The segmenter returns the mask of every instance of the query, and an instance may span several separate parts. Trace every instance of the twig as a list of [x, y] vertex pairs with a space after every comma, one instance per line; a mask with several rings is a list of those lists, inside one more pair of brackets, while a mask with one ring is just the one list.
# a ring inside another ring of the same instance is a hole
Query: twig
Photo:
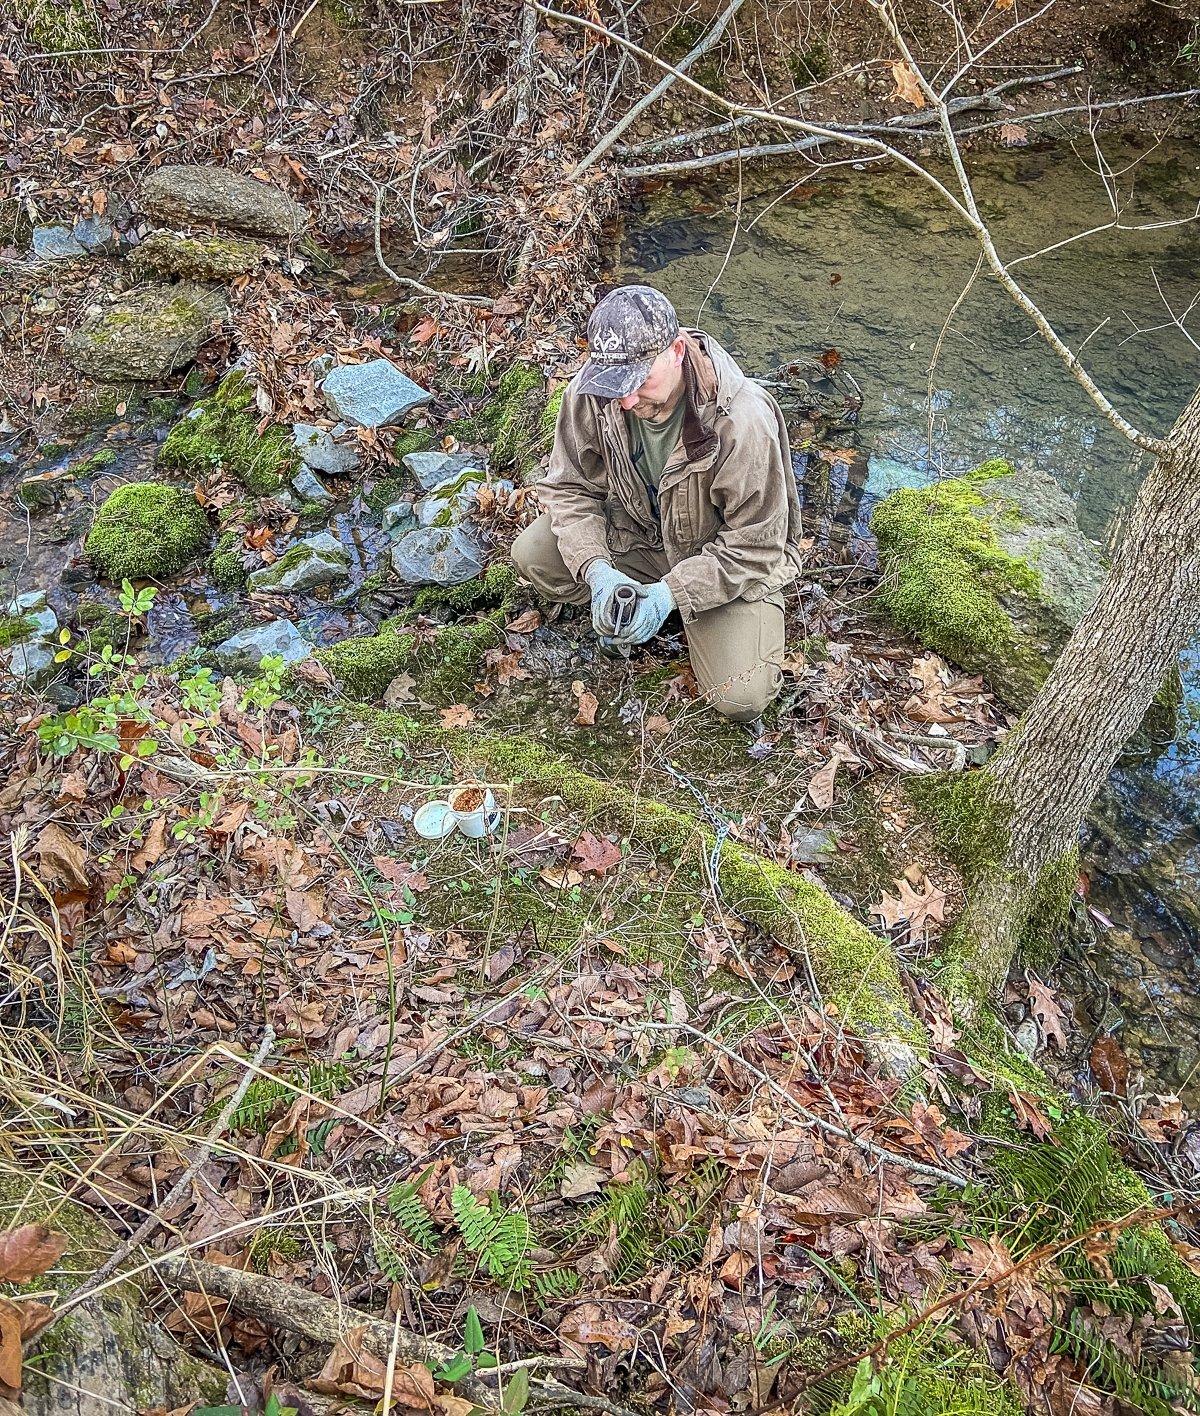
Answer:
[[704, 36], [679, 62], [675, 70], [664, 75], [654, 87], [631, 107], [625, 114], [576, 166], [570, 175], [571, 180], [577, 178], [611, 147], [645, 109], [655, 102], [672, 84], [676, 78], [686, 73], [693, 63], [716, 44], [745, 0], [731, 0]]
[[383, 257], [381, 241], [381, 206], [384, 187], [377, 186], [375, 191], [374, 210], [374, 244], [377, 263], [382, 271], [396, 283], [431, 298], [491, 309], [493, 302], [489, 297], [456, 294], [435, 289], [409, 277], [402, 276], [391, 269]]
[[39, 1331], [39, 1338], [57, 1321], [84, 1302], [163, 1222], [162, 1215], [184, 1196], [199, 1171], [207, 1162], [217, 1141], [229, 1125], [230, 1119], [243, 1100], [255, 1074], [275, 1041], [274, 1029], [269, 1024], [265, 1029], [251, 1066], [247, 1068], [234, 1091], [227, 1100], [191, 1163], [164, 1199], [158, 1209], [148, 1217], [79, 1288], [75, 1289], [55, 1311], [48, 1324]]

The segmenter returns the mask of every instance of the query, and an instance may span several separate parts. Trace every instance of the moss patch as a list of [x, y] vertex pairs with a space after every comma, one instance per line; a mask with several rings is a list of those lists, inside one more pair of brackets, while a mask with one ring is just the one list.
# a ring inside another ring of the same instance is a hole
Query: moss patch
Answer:
[[[1036, 597], [1041, 582], [1035, 570], [997, 545], [995, 518], [1009, 513], [1000, 508], [990, 513], [985, 492], [987, 482], [1011, 474], [1011, 465], [999, 459], [986, 463], [966, 477], [942, 482], [925, 489], [901, 489], [882, 501], [871, 519], [886, 577], [878, 598], [897, 625], [949, 659], [970, 666], [988, 666], [997, 658], [1034, 657], [1023, 651], [1012, 621], [996, 596], [1006, 591]], [[1031, 662], [1023, 665], [1029, 674], [1037, 671]]]
[[226, 531], [221, 533], [207, 563], [206, 572], [209, 580], [215, 588], [225, 591], [238, 590], [245, 585], [248, 573], [242, 552], [243, 536], [235, 531]]
[[1, 612], [0, 617], [0, 649], [6, 649], [29, 640], [36, 631], [36, 626], [28, 617]]
[[83, 599], [76, 610], [75, 622], [80, 634], [86, 638], [93, 649], [102, 649], [108, 646], [123, 648], [130, 633], [130, 620], [127, 615], [98, 600]]
[[64, 54], [98, 47], [101, 41], [100, 27], [95, 12], [87, 0], [14, 0], [13, 10], [29, 41], [47, 53]]
[[206, 544], [209, 534], [208, 520], [192, 495], [163, 483], [146, 482], [126, 485], [115, 490], [104, 502], [85, 541], [85, 554], [98, 571], [113, 583], [126, 579], [165, 579], [182, 569]]
[[117, 460], [115, 452], [110, 448], [101, 448], [71, 466], [68, 473], [73, 477], [83, 477], [102, 470], [114, 464]]
[[278, 492], [295, 473], [299, 459], [288, 429], [275, 425], [259, 436], [253, 390], [240, 370], [228, 374], [210, 397], [201, 401], [172, 429], [159, 453], [160, 466], [194, 477], [204, 477], [218, 467], [239, 480], [252, 494], [264, 496]]
[[316, 658], [337, 678], [348, 696], [366, 701], [381, 699], [390, 682], [403, 671], [420, 681], [422, 695], [433, 700], [459, 701], [479, 676], [485, 651], [501, 642], [503, 613], [495, 611], [472, 623], [448, 625], [425, 639], [402, 616], [382, 623], [375, 635], [349, 639], [317, 652]]
[[[493, 397], [484, 407], [480, 415], [481, 435], [479, 440], [488, 443], [495, 466], [526, 473], [534, 470], [548, 446], [546, 427], [547, 402], [544, 376], [536, 366], [518, 362], [510, 367], [500, 379]], [[550, 424], [550, 439], [554, 431]]]
[[496, 562], [487, 568], [483, 576], [452, 586], [426, 586], [419, 591], [414, 600], [414, 608], [421, 613], [443, 607], [460, 614], [475, 610], [482, 606], [495, 606], [507, 613], [516, 601], [518, 588], [516, 572], [508, 562]]

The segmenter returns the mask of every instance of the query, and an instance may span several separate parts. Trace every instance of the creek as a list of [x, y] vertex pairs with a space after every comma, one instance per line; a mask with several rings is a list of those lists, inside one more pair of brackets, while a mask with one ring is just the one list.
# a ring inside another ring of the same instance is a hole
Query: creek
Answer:
[[[653, 283], [673, 299], [684, 323], [701, 325], [722, 341], [750, 373], [767, 377], [781, 365], [836, 353], [864, 396], [856, 433], [864, 474], [845, 483], [838, 518], [864, 539], [872, 505], [890, 490], [957, 474], [995, 455], [1051, 472], [1073, 499], [1083, 532], [1100, 543], [1116, 533], [1140, 477], [1127, 445], [1105, 421], [1000, 286], [982, 272], [964, 296], [978, 249], [933, 191], [909, 175], [860, 165], [742, 181], [730, 170], [719, 182], [660, 188], [626, 219], [615, 278]], [[980, 205], [1007, 260], [1058, 247], [1012, 269], [1086, 365], [1119, 410], [1144, 431], [1164, 434], [1200, 380], [1200, 353], [1171, 318], [1189, 311], [1200, 285], [1200, 224], [1166, 225], [1200, 212], [1200, 145], [1129, 137], [1102, 142], [1107, 180], [1086, 137], [1041, 148], [970, 155], [968, 163]], [[1085, 1047], [1107, 1033], [1121, 1046], [1148, 1089], [1178, 1092], [1195, 1108], [1200, 1092], [1200, 649], [1193, 645], [1185, 663], [1186, 699], [1178, 743], [1154, 762], [1122, 766], [1101, 804], [1084, 859], [1089, 882], [1085, 928], [1056, 971], [1055, 981], [1074, 1001]], [[1200, 314], [1184, 324], [1200, 340]]]

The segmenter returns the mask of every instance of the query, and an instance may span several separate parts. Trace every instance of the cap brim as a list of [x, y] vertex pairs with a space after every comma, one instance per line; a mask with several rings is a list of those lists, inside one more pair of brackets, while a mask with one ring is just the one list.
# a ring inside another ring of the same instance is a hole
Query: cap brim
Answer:
[[578, 392], [606, 399], [617, 399], [629, 395], [644, 383], [653, 364], [652, 360], [620, 365], [606, 365], [590, 360], [583, 366], [579, 376]]

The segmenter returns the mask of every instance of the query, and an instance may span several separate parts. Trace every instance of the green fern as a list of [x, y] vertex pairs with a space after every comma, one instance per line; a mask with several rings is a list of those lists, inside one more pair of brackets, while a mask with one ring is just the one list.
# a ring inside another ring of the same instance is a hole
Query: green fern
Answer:
[[536, 1294], [543, 1303], [550, 1303], [572, 1297], [578, 1289], [580, 1281], [579, 1275], [572, 1269], [564, 1267], [557, 1267], [551, 1270], [533, 1273], [533, 1287]]
[[435, 1253], [439, 1244], [439, 1236], [428, 1211], [418, 1192], [423, 1177], [417, 1181], [401, 1183], [393, 1187], [388, 1198], [388, 1212], [404, 1237], [410, 1243], [427, 1254]]
[[[352, 1078], [348, 1069], [343, 1063], [318, 1062], [296, 1074], [298, 1081], [272, 1077], [256, 1077], [247, 1090], [241, 1102], [231, 1115], [229, 1126], [230, 1132], [251, 1131], [265, 1135], [281, 1103], [291, 1103], [298, 1094], [307, 1093], [327, 1100], [347, 1089]], [[210, 1105], [205, 1112], [206, 1119], [215, 1120], [223, 1105], [220, 1100]]]
[[1145, 1416], [1178, 1416], [1179, 1412], [1200, 1413], [1200, 1398], [1194, 1388], [1171, 1380], [1162, 1370], [1148, 1372], [1134, 1366], [1112, 1342], [1095, 1331], [1082, 1311], [1077, 1309], [1072, 1312], [1065, 1328], [1059, 1328], [1051, 1345], [1051, 1352], [1066, 1351], [1087, 1370], [1092, 1385], [1115, 1394], [1119, 1400]]
[[529, 1253], [532, 1247], [532, 1234], [526, 1217], [519, 1212], [502, 1210], [496, 1201], [490, 1206], [482, 1204], [467, 1187], [459, 1185], [452, 1190], [451, 1205], [456, 1224], [465, 1246], [475, 1257], [488, 1275], [518, 1291], [530, 1283]]

